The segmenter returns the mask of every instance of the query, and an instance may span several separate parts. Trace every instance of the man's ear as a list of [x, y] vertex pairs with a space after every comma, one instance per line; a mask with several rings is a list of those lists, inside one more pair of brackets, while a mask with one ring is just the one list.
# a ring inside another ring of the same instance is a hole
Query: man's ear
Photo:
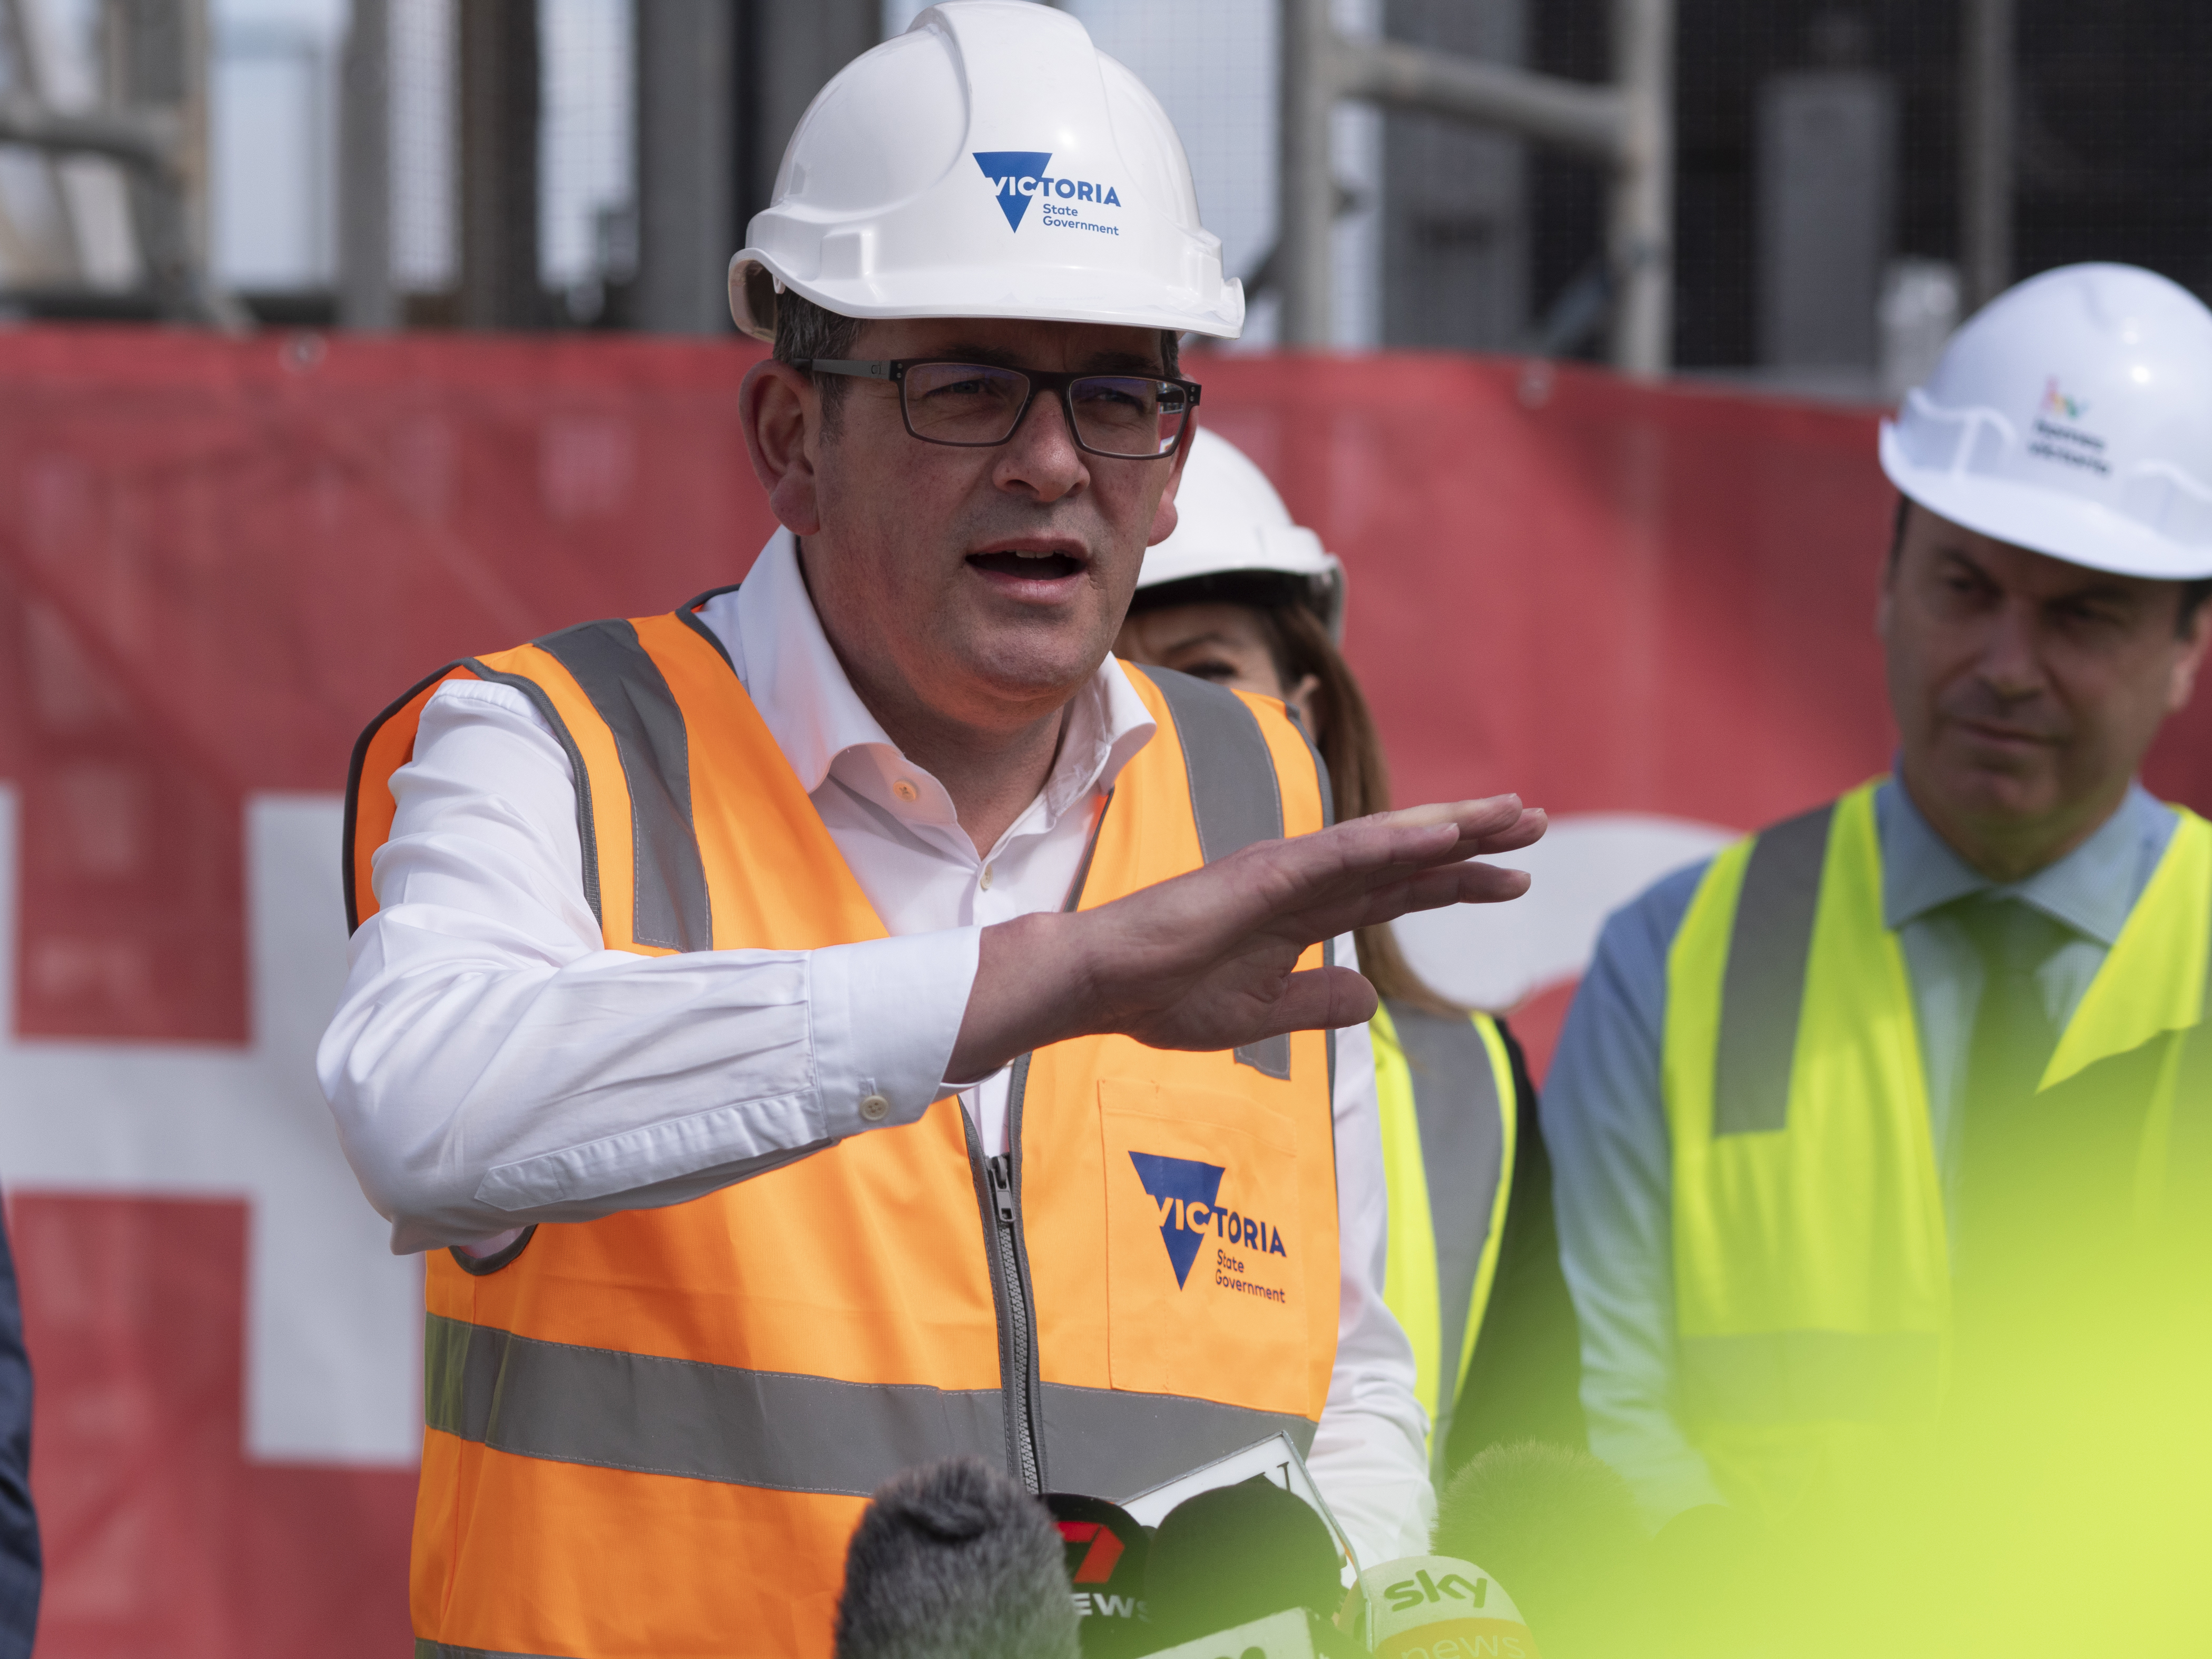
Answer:
[[2179, 713], [2191, 701], [2196, 680], [2212, 637], [2212, 600], [2199, 604], [2185, 642], [2171, 670], [2167, 696], [2167, 713]]
[[1187, 433], [1171, 463], [1169, 477], [1158, 507], [1146, 545], [1158, 545], [1171, 535], [1178, 524], [1178, 514], [1176, 501], [1180, 482], [1195, 434], [1194, 424]]
[[822, 414], [818, 391], [807, 374], [781, 361], [769, 359], [755, 364], [744, 378], [739, 392], [739, 413], [750, 461], [780, 523], [802, 538], [821, 532], [817, 460]]

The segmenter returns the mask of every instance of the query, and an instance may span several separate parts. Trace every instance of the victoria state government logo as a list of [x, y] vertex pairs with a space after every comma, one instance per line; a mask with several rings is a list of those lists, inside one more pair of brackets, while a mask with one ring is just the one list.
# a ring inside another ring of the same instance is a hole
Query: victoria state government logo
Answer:
[[1158, 1207], [1161, 1235], [1180, 1288], [1186, 1287], [1188, 1273], [1202, 1245], [1211, 1237], [1218, 1244], [1216, 1283], [1222, 1286], [1279, 1302], [1286, 1300], [1286, 1292], [1243, 1279], [1243, 1260], [1229, 1253], [1232, 1249], [1253, 1255], [1288, 1255], [1280, 1231], [1266, 1221], [1218, 1203], [1226, 1167], [1200, 1161], [1132, 1151], [1128, 1153], [1146, 1193]]
[[1039, 222], [1044, 229], [1081, 231], [1119, 237], [1120, 225], [1099, 221], [1097, 215], [1105, 209], [1119, 210], [1123, 204], [1113, 185], [1050, 173], [1052, 153], [1020, 151], [971, 152], [1012, 230], [1018, 232], [1033, 203], [1040, 205]]

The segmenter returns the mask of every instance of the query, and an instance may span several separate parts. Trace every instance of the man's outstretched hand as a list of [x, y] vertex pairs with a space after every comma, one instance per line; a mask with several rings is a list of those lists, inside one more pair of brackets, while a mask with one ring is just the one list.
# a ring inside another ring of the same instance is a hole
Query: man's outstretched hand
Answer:
[[1469, 860], [1528, 846], [1545, 832], [1545, 814], [1508, 794], [1483, 800], [1413, 807], [1355, 820], [1312, 835], [1255, 845], [1217, 863], [1089, 911], [1030, 915], [983, 929], [978, 971], [946, 1076], [956, 1082], [981, 1078], [1025, 1051], [1073, 1036], [1118, 1031], [1154, 1048], [1209, 1051], [1231, 1048], [1291, 1030], [1352, 1026], [1373, 1016], [1376, 995], [1352, 965], [1297, 971], [1297, 957], [1318, 941], [1418, 910], [1516, 898], [1528, 888], [1528, 874]]

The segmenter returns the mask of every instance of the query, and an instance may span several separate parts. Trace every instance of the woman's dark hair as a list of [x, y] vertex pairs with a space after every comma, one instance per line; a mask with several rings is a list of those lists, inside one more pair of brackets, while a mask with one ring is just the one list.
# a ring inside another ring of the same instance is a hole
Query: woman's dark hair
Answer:
[[[1279, 678], [1287, 689], [1311, 675], [1316, 683], [1312, 708], [1319, 732], [1312, 735], [1331, 776], [1336, 820], [1341, 822], [1388, 809], [1390, 794], [1387, 762], [1369, 707], [1348, 665], [1318, 615], [1306, 604], [1295, 601], [1252, 606], [1266, 633]], [[1382, 997], [1428, 1012], [1457, 1018], [1466, 1012], [1426, 985], [1412, 969], [1388, 924], [1359, 928], [1355, 935], [1361, 970]]]

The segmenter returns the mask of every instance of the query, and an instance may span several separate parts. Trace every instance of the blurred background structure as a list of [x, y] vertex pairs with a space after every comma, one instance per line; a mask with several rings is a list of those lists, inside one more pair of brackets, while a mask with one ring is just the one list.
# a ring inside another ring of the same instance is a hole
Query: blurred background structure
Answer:
[[[1159, 92], [1190, 147], [1206, 215], [1255, 302], [1244, 349], [1287, 343], [1516, 350], [1752, 380], [1787, 391], [1865, 401], [1895, 396], [1964, 311], [2021, 275], [2085, 257], [2125, 258], [2212, 289], [2212, 124], [2198, 90], [2212, 48], [2212, 11], [2183, 0], [2130, 0], [2088, 9], [2040, 0], [1058, 0]], [[781, 148], [813, 92], [841, 63], [912, 19], [908, 0], [0, 0], [0, 315], [391, 326], [722, 332], [721, 265], [772, 189]]]

